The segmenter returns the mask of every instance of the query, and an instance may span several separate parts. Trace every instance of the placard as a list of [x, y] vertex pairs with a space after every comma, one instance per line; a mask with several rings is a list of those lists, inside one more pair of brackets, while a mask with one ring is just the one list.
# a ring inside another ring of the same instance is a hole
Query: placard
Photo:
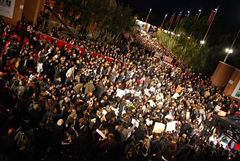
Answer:
[[165, 124], [157, 122], [156, 121], [153, 129], [153, 133], [162, 133], [165, 129]]
[[103, 132], [98, 129], [96, 129], [96, 132], [103, 138], [105, 138], [106, 136], [102, 133]]
[[168, 122], [166, 127], [166, 131], [172, 131], [176, 130], [175, 126], [177, 122], [178, 121], [171, 121], [173, 122]]

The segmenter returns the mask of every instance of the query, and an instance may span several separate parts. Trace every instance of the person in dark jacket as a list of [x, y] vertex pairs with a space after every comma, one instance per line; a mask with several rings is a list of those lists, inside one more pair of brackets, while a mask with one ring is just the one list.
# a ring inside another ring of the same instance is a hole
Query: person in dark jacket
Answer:
[[146, 135], [146, 130], [145, 132], [146, 128], [146, 126], [147, 125], [143, 124], [141, 126], [137, 128], [134, 134], [134, 139], [137, 140], [144, 140], [144, 139]]
[[12, 128], [8, 130], [8, 134], [7, 135], [3, 135], [0, 139], [0, 154], [7, 158], [9, 158], [16, 149], [17, 148], [16, 144], [14, 140], [15, 130]]
[[63, 139], [64, 135], [63, 129], [62, 124], [63, 126], [63, 119], [59, 119], [57, 123], [57, 124], [54, 125], [51, 137], [51, 144], [53, 151], [53, 153], [58, 154], [60, 153], [61, 147], [61, 143]]

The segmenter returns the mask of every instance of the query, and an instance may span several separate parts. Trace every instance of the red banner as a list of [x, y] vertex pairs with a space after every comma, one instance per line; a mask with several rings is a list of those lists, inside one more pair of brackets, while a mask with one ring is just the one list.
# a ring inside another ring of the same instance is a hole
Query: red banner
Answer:
[[171, 57], [165, 56], [164, 55], [163, 61], [170, 63], [171, 63], [173, 59]]
[[169, 22], [171, 25], [173, 21], [175, 15], [172, 15]]
[[216, 13], [216, 11], [214, 10], [212, 10], [207, 22], [207, 25], [210, 26], [213, 20]]
[[[78, 47], [69, 43], [63, 41], [53, 37], [51, 37], [42, 33], [38, 33], [40, 34], [40, 39], [45, 40], [47, 42], [52, 40], [53, 38], [55, 41], [56, 48], [57, 46], [60, 50], [66, 43], [67, 45], [68, 50], [71, 46], [72, 47], [79, 49], [79, 54], [82, 56], [84, 56], [85, 49], [80, 47]], [[115, 61], [118, 63], [120, 62], [118, 61], [117, 61], [114, 59], [110, 57], [107, 57], [103, 55], [99, 55], [101, 57], [105, 59], [107, 59], [108, 62]], [[97, 53], [93, 53], [94, 56], [97, 56], [98, 55]], [[122, 64], [125, 65], [125, 63]]]
[[193, 24], [194, 22], [194, 24], [198, 21], [199, 15], [197, 12], [194, 18]]
[[175, 23], [178, 24], [179, 20], [180, 20], [180, 16], [181, 16], [179, 13], [176, 19]]

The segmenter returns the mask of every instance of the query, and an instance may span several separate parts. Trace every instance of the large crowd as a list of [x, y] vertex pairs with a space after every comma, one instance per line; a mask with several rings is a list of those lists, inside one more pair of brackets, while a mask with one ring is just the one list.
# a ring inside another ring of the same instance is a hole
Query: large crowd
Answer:
[[[1, 52], [0, 67], [0, 92], [1, 96], [0, 119], [0, 159], [6, 161], [27, 160], [84, 160], [107, 160], [111, 161], [116, 160], [123, 161], [128, 160], [177, 161], [240, 160], [240, 150], [232, 151], [224, 149], [219, 142], [220, 135], [219, 131], [206, 128], [212, 118], [214, 110], [217, 105], [230, 116], [239, 114], [238, 102], [223, 94], [223, 89], [212, 86], [209, 78], [193, 71], [185, 64], [166, 51], [156, 40], [150, 42], [137, 31], [135, 42], [123, 37], [112, 44], [100, 41], [91, 41], [86, 39], [86, 30], [81, 31], [80, 38], [87, 48], [83, 56], [79, 54], [79, 49], [65, 46], [61, 48], [56, 47], [55, 39], [49, 42], [40, 39], [38, 34], [32, 30], [39, 31], [72, 44], [81, 46], [80, 42], [71, 37], [65, 37], [61, 34], [62, 26], [53, 27], [51, 31], [45, 26], [41, 26], [43, 19], [39, 18], [34, 26], [21, 22], [21, 29], [18, 22], [16, 30], [1, 20], [0, 27], [0, 48]], [[153, 132], [155, 122], [166, 124], [176, 120], [175, 130], [158, 133]], [[172, 64], [165, 63], [162, 58], [166, 55], [174, 59]], [[108, 61], [98, 55], [101, 54], [113, 58], [118, 61]], [[162, 53], [160, 59], [153, 58], [156, 52]], [[98, 56], [93, 56], [91, 52], [96, 52]]]

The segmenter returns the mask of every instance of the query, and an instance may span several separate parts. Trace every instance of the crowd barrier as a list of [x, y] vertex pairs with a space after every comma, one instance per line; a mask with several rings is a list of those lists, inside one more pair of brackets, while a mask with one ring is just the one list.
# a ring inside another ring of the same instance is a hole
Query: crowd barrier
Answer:
[[[40, 32], [36, 32], [35, 30], [35, 33], [38, 33], [40, 35], [40, 39], [46, 41], [51, 41], [53, 38], [55, 41], [55, 43], [56, 47], [61, 48], [66, 44], [66, 46], [68, 49], [72, 47], [77, 48], [79, 49], [80, 53], [80, 54], [83, 58], [85, 51], [85, 49], [69, 43], [61, 40], [54, 37], [52, 37], [48, 35], [44, 34]], [[110, 57], [109, 57], [99, 54], [99, 56], [105, 59], [107, 59], [108, 62], [112, 62], [113, 61], [118, 63], [120, 62], [116, 60]], [[93, 56], [97, 56], [98, 54], [95, 52], [93, 52]]]

